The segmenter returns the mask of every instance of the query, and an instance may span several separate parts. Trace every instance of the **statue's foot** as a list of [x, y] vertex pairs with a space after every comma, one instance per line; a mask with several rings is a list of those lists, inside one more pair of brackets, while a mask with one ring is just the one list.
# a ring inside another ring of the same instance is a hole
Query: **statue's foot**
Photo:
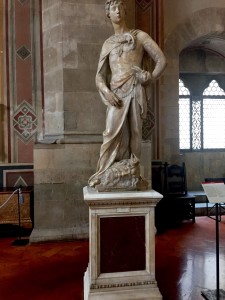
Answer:
[[98, 178], [95, 179], [90, 182], [89, 181], [89, 186], [95, 188], [95, 186], [100, 184], [101, 180]]

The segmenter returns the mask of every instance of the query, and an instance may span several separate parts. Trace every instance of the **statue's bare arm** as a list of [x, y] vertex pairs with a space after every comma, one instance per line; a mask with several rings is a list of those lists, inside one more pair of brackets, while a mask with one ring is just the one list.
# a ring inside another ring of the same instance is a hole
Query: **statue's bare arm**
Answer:
[[166, 59], [162, 51], [159, 47], [154, 41], [148, 34], [144, 32], [140, 32], [138, 37], [140, 40], [145, 50], [149, 56], [149, 57], [153, 59], [155, 63], [155, 66], [153, 71], [151, 75], [151, 80], [153, 80], [153, 81], [160, 77], [160, 76], [163, 72], [166, 66]]

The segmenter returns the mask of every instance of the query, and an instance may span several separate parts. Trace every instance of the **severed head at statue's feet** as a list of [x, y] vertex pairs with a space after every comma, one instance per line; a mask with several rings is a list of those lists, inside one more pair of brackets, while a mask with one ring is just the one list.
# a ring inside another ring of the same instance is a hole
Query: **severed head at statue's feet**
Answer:
[[150, 185], [148, 181], [140, 176], [140, 162], [135, 155], [132, 155], [130, 159], [125, 159], [115, 163], [102, 174], [98, 178], [96, 182], [95, 189], [100, 192], [126, 191], [141, 191], [149, 189]]

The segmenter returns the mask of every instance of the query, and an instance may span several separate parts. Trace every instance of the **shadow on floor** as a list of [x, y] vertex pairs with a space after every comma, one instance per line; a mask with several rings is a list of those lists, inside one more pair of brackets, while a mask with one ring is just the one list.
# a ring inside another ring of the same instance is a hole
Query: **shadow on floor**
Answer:
[[26, 228], [17, 226], [19, 225], [11, 224], [0, 224], [0, 238], [13, 237], [29, 237], [32, 231], [32, 228]]

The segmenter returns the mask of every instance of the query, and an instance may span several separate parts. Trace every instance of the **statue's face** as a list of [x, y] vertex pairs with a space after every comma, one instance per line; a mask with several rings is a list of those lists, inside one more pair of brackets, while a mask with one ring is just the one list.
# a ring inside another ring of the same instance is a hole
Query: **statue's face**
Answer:
[[122, 21], [120, 20], [124, 20], [125, 16], [125, 9], [123, 3], [119, 1], [116, 1], [112, 3], [109, 8], [109, 16], [112, 22], [116, 24], [118, 24]]

